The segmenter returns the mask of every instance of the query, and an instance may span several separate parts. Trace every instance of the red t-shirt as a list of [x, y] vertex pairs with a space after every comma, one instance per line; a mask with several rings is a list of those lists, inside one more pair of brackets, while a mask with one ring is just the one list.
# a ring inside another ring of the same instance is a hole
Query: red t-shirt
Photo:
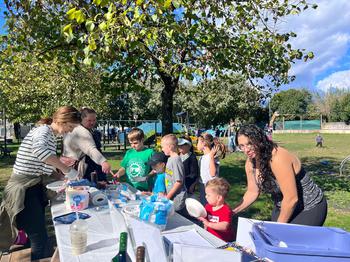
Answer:
[[234, 236], [233, 232], [232, 223], [232, 211], [230, 207], [226, 204], [225, 204], [219, 209], [214, 211], [212, 206], [208, 204], [206, 204], [205, 208], [207, 212], [207, 219], [208, 221], [213, 223], [222, 222], [228, 222], [229, 226], [227, 230], [225, 231], [218, 231], [213, 229], [209, 227], [207, 227], [207, 231], [211, 233], [217, 237], [227, 242], [233, 241], [233, 236]]

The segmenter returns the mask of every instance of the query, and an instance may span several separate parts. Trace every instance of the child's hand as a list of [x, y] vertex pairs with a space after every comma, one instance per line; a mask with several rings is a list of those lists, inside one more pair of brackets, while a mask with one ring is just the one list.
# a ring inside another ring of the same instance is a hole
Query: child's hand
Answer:
[[117, 171], [115, 174], [111, 171], [112, 172], [110, 172], [113, 177], [113, 178], [118, 179], [119, 179], [119, 175]]
[[215, 158], [215, 156], [218, 152], [220, 149], [219, 145], [214, 145], [209, 154], [211, 158]]
[[205, 217], [198, 217], [197, 219], [202, 222], [204, 226], [207, 226], [209, 222]]
[[157, 174], [156, 170], [151, 170], [149, 174], [147, 175], [152, 176], [156, 174]]

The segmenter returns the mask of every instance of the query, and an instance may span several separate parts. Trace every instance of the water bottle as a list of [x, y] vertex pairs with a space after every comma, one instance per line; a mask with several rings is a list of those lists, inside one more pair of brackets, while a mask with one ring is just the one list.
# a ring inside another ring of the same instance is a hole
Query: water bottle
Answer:
[[70, 234], [71, 242], [72, 254], [75, 255], [79, 255], [85, 252], [87, 244], [87, 237], [88, 225], [86, 221], [81, 219], [76, 219], [70, 226]]

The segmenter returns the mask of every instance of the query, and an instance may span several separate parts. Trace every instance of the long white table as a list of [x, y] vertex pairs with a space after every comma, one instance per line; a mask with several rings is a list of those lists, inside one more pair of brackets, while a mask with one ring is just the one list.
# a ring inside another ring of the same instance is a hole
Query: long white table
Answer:
[[[126, 230], [126, 225], [124, 217], [120, 217], [120, 211], [118, 216], [118, 211], [114, 217], [113, 225], [110, 212], [114, 212], [108, 208], [105, 208], [97, 212], [94, 208], [92, 208], [81, 211], [92, 216], [86, 220], [88, 224], [88, 230], [87, 249], [85, 253], [74, 257], [71, 253], [71, 249], [69, 229], [70, 225], [54, 222], [54, 225], [60, 259], [61, 262], [91, 261], [96, 262], [110, 262], [113, 257], [118, 253], [118, 245], [119, 233]], [[166, 229], [162, 233], [167, 234], [167, 233], [187, 231], [193, 229], [200, 233], [213, 247], [218, 247], [224, 245], [225, 242], [211, 234], [202, 228], [176, 213], [171, 217], [169, 218]], [[66, 210], [64, 203], [53, 203], [51, 207], [52, 218], [70, 212]], [[135, 256], [133, 248], [129, 237], [128, 248], [128, 253], [133, 262], [135, 260]]]

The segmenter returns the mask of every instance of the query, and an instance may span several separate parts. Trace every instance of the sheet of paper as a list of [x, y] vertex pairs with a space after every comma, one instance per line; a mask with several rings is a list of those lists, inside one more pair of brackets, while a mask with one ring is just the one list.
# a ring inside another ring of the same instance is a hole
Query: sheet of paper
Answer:
[[195, 229], [191, 229], [191, 230], [180, 232], [163, 234], [163, 235], [166, 240], [167, 241], [171, 243], [178, 243], [187, 245], [191, 245], [205, 247], [213, 247], [209, 242], [198, 233]]
[[[191, 246], [180, 244], [174, 244], [173, 251], [173, 262], [198, 262], [209, 261], [232, 262], [241, 262], [243, 261], [241, 252], [222, 250], [224, 249], [217, 249], [206, 247], [199, 247]], [[246, 261], [251, 261], [250, 259]]]
[[130, 224], [129, 230], [133, 236], [133, 240], [136, 247], [143, 245], [146, 247], [146, 251], [151, 262], [165, 262], [167, 261], [164, 244], [162, 238], [160, 231], [158, 228], [148, 223], [146, 223], [138, 219], [129, 218], [129, 226]]

